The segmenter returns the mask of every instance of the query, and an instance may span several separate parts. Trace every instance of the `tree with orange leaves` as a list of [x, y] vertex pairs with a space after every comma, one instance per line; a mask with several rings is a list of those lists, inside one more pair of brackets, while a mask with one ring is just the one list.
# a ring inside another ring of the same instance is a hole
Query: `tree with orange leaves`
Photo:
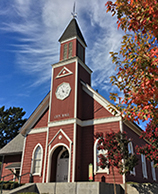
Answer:
[[[158, 34], [158, 0], [116, 0], [115, 3], [109, 0], [106, 4], [107, 12], [111, 12], [113, 16], [116, 15], [117, 17], [117, 26], [122, 29], [126, 33], [123, 37], [121, 47], [119, 53], [111, 52], [112, 61], [116, 64], [117, 71], [116, 75], [111, 77], [111, 82], [118, 87], [123, 94], [122, 98], [117, 95], [119, 94], [113, 93], [111, 95], [111, 99], [115, 100], [119, 98], [119, 102], [116, 107], [123, 113], [126, 118], [135, 121], [139, 122], [139, 120], [146, 121], [150, 121], [146, 129], [142, 136], [145, 140], [146, 138], [153, 146], [153, 141], [157, 135], [157, 131], [158, 115], [158, 40], [157, 42]], [[149, 155], [149, 151], [146, 155], [142, 147], [139, 151], [145, 154], [148, 159], [153, 159]], [[158, 143], [154, 143], [154, 148], [158, 151]], [[158, 160], [154, 161], [156, 166]], [[150, 147], [149, 145], [146, 147]]]
[[111, 76], [111, 82], [119, 88], [123, 92], [124, 96], [123, 98], [119, 98], [117, 94], [112, 94], [111, 96], [113, 100], [119, 99], [118, 109], [119, 107], [127, 118], [137, 121], [140, 119], [143, 121], [150, 119], [157, 124], [158, 118], [158, 44], [157, 40], [158, 36], [158, 2], [154, 0], [116, 0], [116, 2], [114, 3], [110, 1], [106, 2], [107, 11], [111, 11], [113, 15], [117, 15], [117, 25], [126, 33], [123, 37], [121, 48], [118, 53], [111, 52], [111, 56], [113, 61], [118, 69], [116, 76]]

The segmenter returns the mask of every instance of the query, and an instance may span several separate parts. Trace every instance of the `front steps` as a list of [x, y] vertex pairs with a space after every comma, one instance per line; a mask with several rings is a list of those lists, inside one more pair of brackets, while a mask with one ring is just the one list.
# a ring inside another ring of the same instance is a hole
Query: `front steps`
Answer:
[[[15, 189], [7, 193], [10, 194], [15, 194], [23, 192], [35, 192], [38, 194], [113, 194], [113, 184], [104, 183], [96, 182], [76, 182], [72, 183], [30, 183]], [[128, 194], [158, 194], [158, 184], [127, 184], [127, 190]], [[117, 194], [124, 194], [124, 186], [123, 184], [121, 185], [116, 185], [117, 190]]]
[[[39, 194], [45, 193], [43, 194], [113, 194], [113, 184], [104, 183], [96, 182], [75, 182], [73, 183], [30, 183], [15, 189], [9, 192], [11, 193], [8, 194], [16, 194], [22, 192], [35, 192]], [[123, 194], [122, 189], [123, 188], [119, 185], [117, 185], [117, 194]]]

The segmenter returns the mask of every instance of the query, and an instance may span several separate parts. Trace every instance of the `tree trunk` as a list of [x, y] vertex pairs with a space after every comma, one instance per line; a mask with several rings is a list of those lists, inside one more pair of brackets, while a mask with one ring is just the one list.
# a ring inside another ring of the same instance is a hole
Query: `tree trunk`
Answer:
[[116, 189], [115, 178], [114, 173], [114, 169], [112, 165], [112, 167], [113, 178], [114, 184], [114, 194], [117, 194]]

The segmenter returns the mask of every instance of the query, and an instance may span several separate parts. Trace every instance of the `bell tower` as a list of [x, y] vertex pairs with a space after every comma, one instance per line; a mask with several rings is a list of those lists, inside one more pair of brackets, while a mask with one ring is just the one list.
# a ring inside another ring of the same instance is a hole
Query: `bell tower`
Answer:
[[84, 81], [90, 85], [91, 75], [91, 71], [85, 64], [85, 50], [87, 46], [82, 34], [75, 17], [70, 21], [70, 22], [61, 36], [59, 40], [60, 44], [60, 59], [58, 63], [52, 65], [52, 77], [51, 94], [50, 107], [49, 122], [51, 122], [68, 119], [77, 118], [78, 95], [79, 91], [79, 84], [80, 80]]

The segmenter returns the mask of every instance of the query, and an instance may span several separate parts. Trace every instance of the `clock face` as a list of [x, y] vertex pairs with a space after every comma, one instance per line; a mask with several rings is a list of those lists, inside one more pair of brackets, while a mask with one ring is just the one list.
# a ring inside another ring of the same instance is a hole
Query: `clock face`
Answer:
[[62, 100], [63, 100], [69, 96], [71, 91], [71, 88], [69, 83], [66, 83], [64, 82], [58, 86], [55, 94], [56, 94], [57, 99]]

